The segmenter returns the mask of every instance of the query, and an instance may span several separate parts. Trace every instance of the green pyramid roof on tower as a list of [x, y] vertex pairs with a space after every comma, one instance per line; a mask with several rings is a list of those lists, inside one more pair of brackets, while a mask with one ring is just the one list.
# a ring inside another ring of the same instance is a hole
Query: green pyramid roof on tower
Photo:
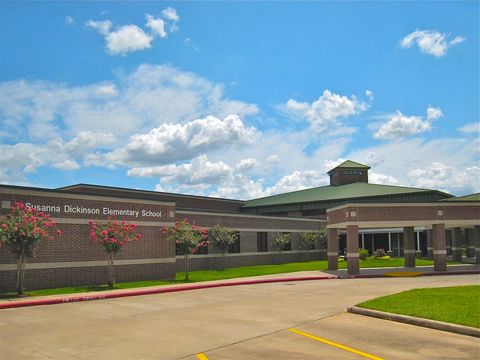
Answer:
[[331, 174], [333, 172], [338, 169], [367, 169], [367, 171], [371, 167], [351, 160], [347, 160], [345, 161], [334, 168], [330, 170], [329, 170], [327, 174]]

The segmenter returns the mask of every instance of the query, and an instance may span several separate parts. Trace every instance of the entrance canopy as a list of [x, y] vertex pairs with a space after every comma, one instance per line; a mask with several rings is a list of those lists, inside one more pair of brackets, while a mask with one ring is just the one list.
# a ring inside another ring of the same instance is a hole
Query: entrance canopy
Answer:
[[444, 224], [445, 228], [464, 227], [472, 227], [476, 225], [480, 225], [480, 202], [470, 203], [437, 203], [391, 203], [361, 204], [357, 203], [351, 204], [347, 204], [333, 208], [327, 210], [327, 228], [345, 229], [349, 225], [355, 225], [361, 228], [416, 227], [422, 226], [430, 229], [435, 224]]
[[480, 259], [480, 201], [466, 203], [448, 203], [444, 202], [426, 203], [351, 203], [328, 209], [327, 213], [328, 245], [327, 253], [328, 257], [329, 269], [334, 270], [338, 268], [337, 260], [338, 254], [338, 236], [339, 230], [345, 230], [347, 235], [347, 248], [348, 274], [359, 274], [359, 262], [358, 235], [359, 229], [386, 228], [403, 228], [405, 267], [415, 267], [415, 250], [414, 227], [423, 227], [431, 229], [431, 237], [433, 248], [434, 267], [436, 271], [446, 271], [446, 243], [445, 228], [453, 229], [452, 240], [456, 245], [451, 248], [459, 253], [461, 259], [461, 228], [471, 228], [477, 263]]

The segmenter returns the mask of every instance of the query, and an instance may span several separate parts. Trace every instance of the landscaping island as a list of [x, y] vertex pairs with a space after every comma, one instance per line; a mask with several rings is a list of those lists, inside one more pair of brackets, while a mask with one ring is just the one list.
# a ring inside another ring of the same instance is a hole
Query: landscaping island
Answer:
[[437, 288], [429, 288], [408, 290], [403, 292], [378, 298], [361, 303], [357, 305], [358, 307], [427, 319], [480, 328], [480, 285], [473, 286], [461, 286]]

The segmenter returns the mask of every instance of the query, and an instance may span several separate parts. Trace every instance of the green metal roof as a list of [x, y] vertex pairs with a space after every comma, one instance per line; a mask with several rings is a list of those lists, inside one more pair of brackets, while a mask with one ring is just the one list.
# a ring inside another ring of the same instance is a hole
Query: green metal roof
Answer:
[[460, 201], [464, 202], [475, 201], [480, 201], [480, 193], [473, 193], [475, 194], [466, 195], [466, 196], [447, 198], [449, 199], [443, 199], [442, 201]]
[[408, 187], [384, 185], [357, 182], [357, 183], [335, 186], [326, 186], [302, 190], [255, 199], [247, 201], [243, 207], [257, 207], [274, 205], [299, 203], [321, 201], [326, 201], [346, 199], [366, 197], [372, 197], [389, 195], [417, 193], [434, 191], [435, 190]]
[[328, 174], [332, 173], [335, 170], [340, 168], [349, 169], [370, 169], [370, 167], [366, 165], [355, 162], [351, 160], [347, 160], [345, 161], [334, 168], [328, 171]]

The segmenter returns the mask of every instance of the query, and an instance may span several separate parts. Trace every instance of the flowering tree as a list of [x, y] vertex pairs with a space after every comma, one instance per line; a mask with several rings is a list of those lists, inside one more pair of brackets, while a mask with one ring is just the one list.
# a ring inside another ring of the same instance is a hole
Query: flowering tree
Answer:
[[138, 240], [142, 238], [142, 234], [137, 232], [137, 225], [133, 224], [128, 224], [124, 221], [120, 222], [112, 218], [105, 222], [96, 222], [90, 221], [90, 239], [102, 245], [108, 254], [108, 273], [109, 275], [108, 286], [112, 288], [115, 282], [114, 263], [114, 259], [118, 252], [122, 250], [126, 243], [134, 240]]
[[194, 222], [190, 223], [189, 219], [185, 219], [181, 221], [177, 221], [173, 227], [163, 227], [162, 232], [170, 238], [175, 240], [176, 245], [180, 247], [184, 254], [185, 266], [184, 265], [185, 280], [188, 280], [189, 276], [189, 255], [197, 252], [200, 247], [208, 246], [208, 229], [198, 226]]
[[17, 262], [17, 279], [16, 290], [18, 295], [22, 295], [25, 272], [25, 265], [28, 258], [34, 258], [38, 243], [44, 238], [53, 240], [55, 235], [60, 237], [61, 231], [55, 227], [55, 223], [50, 217], [50, 215], [38, 211], [31, 207], [27, 208], [22, 202], [17, 202], [11, 209], [10, 213], [0, 222], [0, 243], [3, 243], [10, 247], [10, 251], [15, 255]]
[[223, 227], [219, 225], [215, 225], [214, 227], [210, 229], [210, 236], [212, 240], [214, 245], [218, 248], [222, 250], [223, 258], [222, 270], [225, 270], [226, 266], [227, 257], [228, 251], [230, 246], [234, 244], [238, 237], [238, 234], [233, 230], [227, 227]]

